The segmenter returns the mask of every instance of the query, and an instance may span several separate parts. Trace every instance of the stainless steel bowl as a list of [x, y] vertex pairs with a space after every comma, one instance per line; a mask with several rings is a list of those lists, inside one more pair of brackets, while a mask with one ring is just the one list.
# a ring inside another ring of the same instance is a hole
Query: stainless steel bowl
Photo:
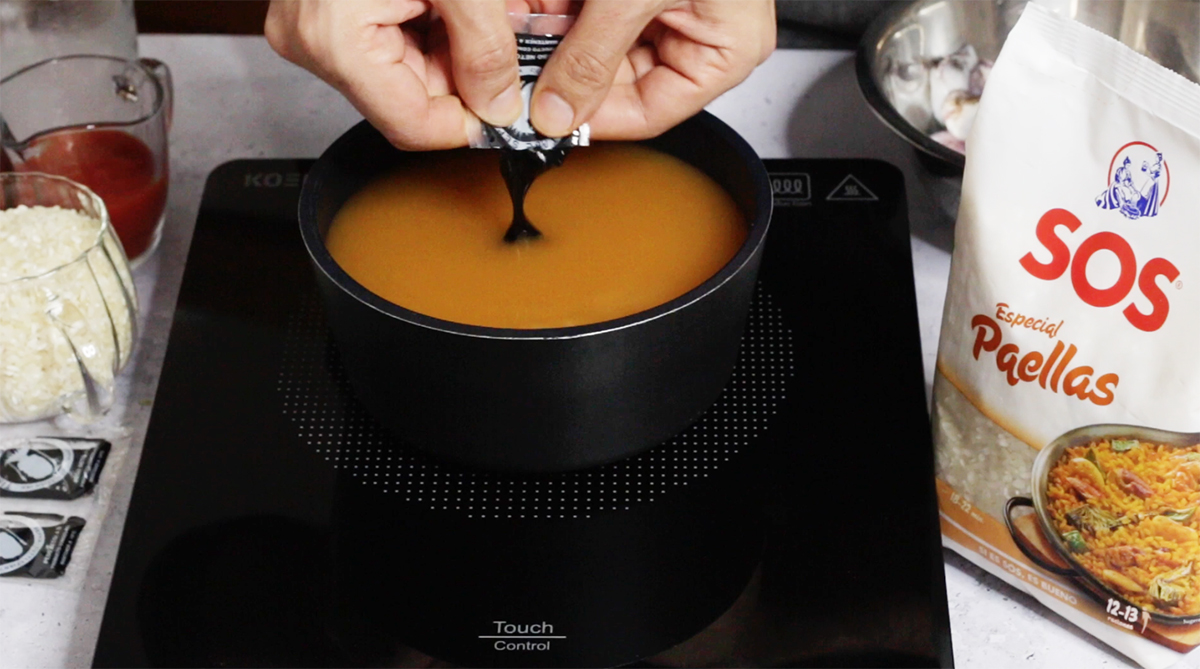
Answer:
[[[863, 36], [857, 54], [856, 67], [860, 88], [876, 116], [916, 148], [933, 174], [950, 175], [961, 174], [965, 156], [929, 138], [938, 128], [931, 119], [931, 110], [908, 99], [900, 110], [886, 76], [900, 64], [931, 60], [947, 56], [967, 44], [973, 45], [981, 58], [996, 59], [1008, 34], [1029, 0], [920, 0], [909, 5], [898, 7], [878, 17]], [[1116, 38], [1142, 54], [1192, 80], [1200, 83], [1200, 3], [1195, 0], [1035, 0], [1040, 4]]]

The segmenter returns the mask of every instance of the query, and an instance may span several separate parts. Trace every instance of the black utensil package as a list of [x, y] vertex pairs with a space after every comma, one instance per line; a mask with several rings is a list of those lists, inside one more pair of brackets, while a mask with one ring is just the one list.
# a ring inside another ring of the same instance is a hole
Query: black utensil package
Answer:
[[111, 443], [101, 439], [34, 437], [0, 441], [0, 497], [12, 497], [69, 500], [76, 499], [93, 492], [111, 448]]
[[0, 513], [0, 577], [13, 577], [20, 576], [42, 579], [58, 578], [64, 574], [69, 563], [79, 535], [86, 523], [82, 518], [61, 516], [56, 514], [13, 512]]

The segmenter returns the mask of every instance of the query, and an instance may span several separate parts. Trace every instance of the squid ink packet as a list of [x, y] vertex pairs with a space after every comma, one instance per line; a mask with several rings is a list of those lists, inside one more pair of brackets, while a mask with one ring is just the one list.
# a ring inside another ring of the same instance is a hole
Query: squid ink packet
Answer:
[[0, 442], [0, 497], [14, 497], [65, 500], [72, 500], [93, 492], [111, 448], [110, 442], [99, 439], [44, 437], [31, 437]]
[[530, 106], [533, 89], [544, 66], [574, 20], [573, 16], [537, 14], [508, 14], [517, 38], [519, 69], [524, 109], [520, 118], [508, 127], [496, 127], [483, 124], [482, 135], [471, 142], [472, 148], [492, 148], [536, 152], [542, 163], [552, 166], [561, 164], [567, 151], [576, 146], [588, 146], [590, 139], [589, 127], [585, 124], [565, 137], [551, 138], [538, 133], [530, 122]]
[[0, 515], [0, 577], [24, 577], [40, 579], [58, 578], [64, 574], [69, 563], [79, 535], [86, 523], [82, 518], [40, 513], [7, 512]]

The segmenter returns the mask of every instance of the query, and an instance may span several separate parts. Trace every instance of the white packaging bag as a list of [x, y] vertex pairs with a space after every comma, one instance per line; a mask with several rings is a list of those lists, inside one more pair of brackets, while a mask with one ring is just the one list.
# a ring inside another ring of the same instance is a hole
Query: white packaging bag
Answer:
[[1169, 667], [1200, 640], [1200, 87], [1096, 31], [1030, 4], [1008, 38], [989, 78], [969, 142], [935, 381], [933, 415], [944, 542], [1146, 667]]

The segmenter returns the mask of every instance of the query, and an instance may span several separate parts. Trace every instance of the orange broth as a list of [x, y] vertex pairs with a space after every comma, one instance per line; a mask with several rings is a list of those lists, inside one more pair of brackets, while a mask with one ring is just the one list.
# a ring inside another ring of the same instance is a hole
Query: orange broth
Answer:
[[706, 174], [677, 158], [635, 144], [605, 144], [573, 150], [562, 167], [548, 171], [536, 180], [525, 201], [528, 218], [544, 235], [539, 239], [507, 243], [502, 240], [512, 218], [511, 203], [499, 170], [499, 151], [466, 150], [422, 156], [404, 169], [378, 178], [350, 198], [336, 215], [326, 235], [326, 245], [338, 265], [371, 292], [412, 311], [458, 323], [514, 329], [553, 328], [595, 323], [630, 315], [663, 304], [695, 288], [720, 270], [736, 253], [746, 238], [747, 226], [731, 197]]

